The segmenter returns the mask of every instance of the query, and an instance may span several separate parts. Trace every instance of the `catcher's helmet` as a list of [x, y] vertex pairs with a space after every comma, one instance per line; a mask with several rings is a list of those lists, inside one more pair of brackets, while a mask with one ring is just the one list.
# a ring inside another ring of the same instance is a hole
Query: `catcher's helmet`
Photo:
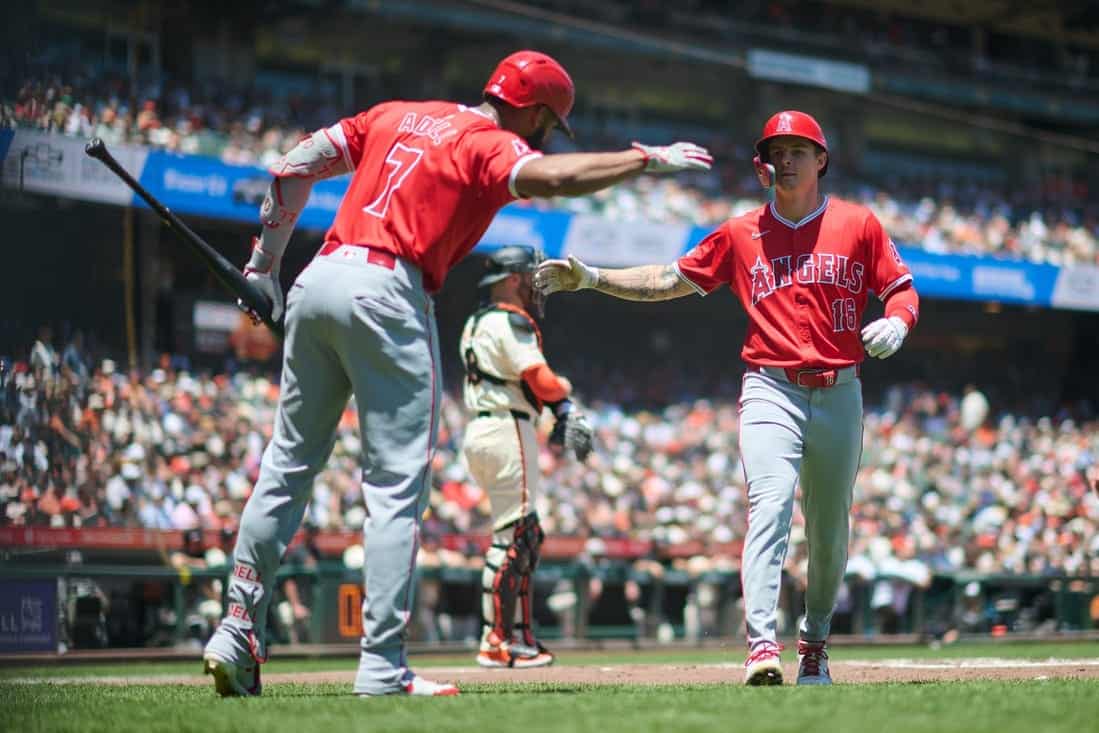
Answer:
[[[781, 136], [795, 136], [807, 139], [819, 146], [827, 153], [828, 146], [821, 127], [813, 117], [800, 111], [789, 110], [777, 113], [770, 118], [764, 126], [762, 135], [755, 145], [755, 149], [763, 163], [769, 161], [767, 143], [770, 139]], [[828, 160], [817, 177], [823, 177], [826, 173], [828, 166]]]
[[486, 287], [502, 280], [514, 273], [521, 273], [532, 272], [543, 259], [541, 252], [531, 247], [525, 246], [512, 245], [503, 247], [495, 251], [486, 261], [486, 271], [478, 283], [478, 287]]
[[489, 78], [483, 91], [485, 97], [494, 97], [514, 107], [524, 108], [539, 104], [548, 106], [557, 118], [560, 127], [570, 137], [574, 136], [567, 122], [567, 117], [574, 105], [575, 91], [572, 79], [563, 67], [550, 56], [536, 51], [524, 50], [511, 54], [502, 60]]

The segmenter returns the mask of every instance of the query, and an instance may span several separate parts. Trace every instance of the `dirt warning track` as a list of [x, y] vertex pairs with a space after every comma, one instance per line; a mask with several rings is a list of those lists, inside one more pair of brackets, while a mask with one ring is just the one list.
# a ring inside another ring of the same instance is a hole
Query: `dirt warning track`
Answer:
[[[636, 664], [557, 666], [524, 670], [484, 669], [473, 666], [423, 667], [423, 673], [434, 680], [456, 683], [499, 684], [616, 685], [719, 684], [743, 684], [743, 668], [739, 663], [718, 664]], [[836, 661], [831, 664], [832, 676], [837, 684], [915, 683], [978, 680], [1099, 679], [1099, 659], [1072, 659], [1027, 660], [988, 658], [941, 660], [916, 660]], [[144, 678], [116, 676], [81, 677], [46, 677], [21, 680], [25, 683], [83, 684], [210, 684], [209, 679], [197, 674], [153, 676]], [[292, 673], [264, 674], [264, 686], [286, 683], [307, 684], [330, 683], [351, 685], [354, 678], [354, 661], [349, 661], [348, 670]], [[796, 663], [784, 664], [784, 675], [789, 685], [796, 679]]]

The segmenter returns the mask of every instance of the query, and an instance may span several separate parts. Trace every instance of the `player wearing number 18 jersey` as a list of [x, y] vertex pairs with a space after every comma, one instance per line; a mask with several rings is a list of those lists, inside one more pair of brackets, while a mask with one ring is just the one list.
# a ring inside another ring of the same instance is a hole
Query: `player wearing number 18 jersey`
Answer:
[[[774, 202], [724, 223], [675, 263], [614, 270], [594, 269], [574, 259], [542, 263], [534, 279], [544, 293], [588, 287], [632, 300], [663, 300], [730, 286], [749, 316], [742, 356], [747, 366], [740, 399], [740, 452], [747, 485], [749, 514], [741, 571], [749, 648], [745, 680], [750, 684], [782, 684], [779, 648], [776, 637], [776, 613], [797, 485], [801, 486], [809, 556], [805, 616], [800, 627], [798, 684], [830, 684], [825, 643], [846, 563], [852, 489], [862, 450], [862, 399], [858, 368], [864, 353], [883, 359], [895, 353], [918, 318], [918, 301], [911, 274], [879, 222], [868, 209], [820, 194], [818, 181], [828, 169], [827, 143], [819, 125], [807, 114], [787, 110], [771, 117], [757, 146], [757, 169], [762, 185], [775, 191]], [[885, 316], [859, 330], [869, 291], [885, 302]]]
[[280, 393], [272, 439], [263, 456], [259, 478], [242, 515], [228, 592], [227, 615], [203, 652], [205, 668], [222, 696], [259, 694], [259, 664], [265, 657], [264, 628], [276, 571], [309, 502], [313, 478], [329, 459], [337, 423], [352, 394], [356, 396], [362, 445], [362, 488], [369, 517], [364, 525], [366, 588], [360, 661], [353, 689], [360, 694], [454, 695], [456, 687], [425, 680], [408, 670], [404, 642], [410, 614], [421, 517], [428, 498], [440, 399], [438, 341], [431, 295], [441, 287], [449, 269], [472, 250], [501, 206], [521, 197], [587, 194], [642, 173], [710, 168], [710, 154], [689, 142], [657, 148], [638, 144], [628, 151], [544, 156], [539, 150], [555, 127], [565, 130], [574, 99], [573, 83], [563, 67], [545, 54], [524, 50], [503, 59], [485, 86], [483, 103], [475, 107], [445, 102], [386, 102], [306, 137], [270, 170], [274, 178], [261, 209], [262, 234], [255, 239], [245, 275], [272, 300], [275, 321], [284, 309], [278, 268], [295, 222], [316, 180], [352, 172], [349, 188], [316, 257], [295, 280], [286, 301], [285, 338]]

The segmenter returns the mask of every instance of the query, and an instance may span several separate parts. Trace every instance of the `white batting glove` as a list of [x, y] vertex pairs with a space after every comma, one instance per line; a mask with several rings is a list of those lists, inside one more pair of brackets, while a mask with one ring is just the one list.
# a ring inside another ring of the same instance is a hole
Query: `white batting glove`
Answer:
[[[252, 253], [249, 261], [243, 271], [246, 279], [253, 283], [261, 293], [267, 297], [272, 304], [271, 321], [279, 322], [284, 309], [284, 297], [279, 279], [279, 260], [269, 253], [260, 248], [258, 240], [254, 239]], [[239, 308], [249, 315], [254, 323], [259, 324], [262, 320], [259, 315], [238, 298], [237, 304]]]
[[584, 264], [574, 256], [569, 255], [567, 260], [546, 260], [539, 265], [535, 272], [533, 280], [534, 287], [546, 296], [559, 291], [572, 291], [594, 287], [598, 278], [598, 269]]
[[712, 165], [713, 159], [708, 150], [693, 143], [685, 142], [678, 142], [668, 146], [648, 146], [635, 141], [631, 146], [645, 154], [646, 166], [644, 171], [652, 173], [663, 173], [687, 170], [709, 170]]
[[869, 356], [881, 359], [890, 357], [899, 350], [908, 333], [908, 327], [902, 319], [896, 316], [878, 319], [870, 323], [862, 330], [861, 334], [865, 348]]

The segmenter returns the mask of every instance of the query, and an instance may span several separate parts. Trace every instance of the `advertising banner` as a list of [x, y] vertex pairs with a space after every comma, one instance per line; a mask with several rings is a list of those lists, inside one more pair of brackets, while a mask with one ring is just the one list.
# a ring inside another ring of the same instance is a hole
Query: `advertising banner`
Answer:
[[[87, 141], [83, 139], [36, 131], [17, 130], [11, 138], [3, 159], [3, 181], [5, 186], [33, 192], [91, 201], [121, 205], [130, 203], [133, 197], [129, 188], [100, 162], [84, 154], [84, 147]], [[125, 168], [138, 178], [150, 152], [141, 146], [114, 145], [110, 150]]]
[[870, 71], [865, 65], [833, 61], [817, 58], [761, 49], [749, 49], [747, 56], [747, 69], [749, 74], [756, 78], [814, 86], [856, 93], [867, 93], [870, 89]]
[[31, 580], [0, 580], [0, 653], [30, 651], [56, 651], [58, 647], [57, 581], [53, 579]]
[[[712, 228], [641, 221], [619, 221], [601, 216], [540, 209], [523, 202], [507, 206], [497, 215], [477, 247], [483, 251], [513, 244], [540, 246], [549, 258], [572, 253], [594, 265], [616, 267], [671, 262], [707, 235]], [[1083, 310], [1099, 310], [1099, 268], [1092, 266], [1059, 267], [1017, 260], [933, 253], [898, 242], [899, 249], [913, 272], [915, 283], [922, 296], [1002, 302]], [[168, 153], [129, 146], [111, 146], [115, 155], [153, 195], [176, 213], [258, 223], [258, 212], [271, 178], [261, 167], [228, 165], [215, 158]], [[84, 155], [84, 140], [53, 134], [19, 130], [0, 133], [0, 156], [8, 146], [2, 167], [4, 185], [17, 187], [21, 178], [25, 190], [116, 204], [145, 205], [101, 163]], [[347, 176], [317, 182], [299, 219], [299, 229], [324, 230], [330, 225], [350, 180]], [[788, 65], [825, 63], [814, 59], [784, 55]], [[838, 70], [821, 66], [835, 79]]]

